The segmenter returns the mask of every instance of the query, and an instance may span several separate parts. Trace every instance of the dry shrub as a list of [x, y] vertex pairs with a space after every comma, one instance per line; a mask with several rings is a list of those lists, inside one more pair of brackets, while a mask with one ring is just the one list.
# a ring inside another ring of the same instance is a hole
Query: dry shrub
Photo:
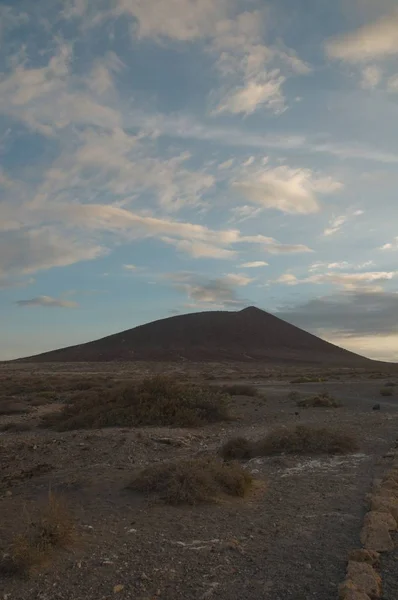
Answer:
[[0, 397], [0, 415], [6, 416], [8, 415], [25, 414], [30, 412], [30, 408], [25, 403], [12, 401], [13, 400], [1, 399]]
[[43, 426], [53, 427], [59, 431], [108, 427], [156, 426], [193, 427], [229, 419], [226, 401], [227, 396], [216, 389], [209, 387], [197, 387], [193, 385], [181, 383], [171, 377], [156, 376], [137, 383], [123, 384], [116, 388], [97, 391], [93, 390], [81, 394], [65, 405], [60, 413], [47, 415], [43, 418]]
[[232, 396], [240, 395], [244, 396], [248, 396], [253, 397], [258, 395], [258, 391], [255, 387], [248, 384], [229, 384], [231, 385], [226, 385], [222, 387], [222, 391]]
[[390, 387], [385, 387], [380, 390], [380, 395], [385, 397], [392, 396], [393, 394], [393, 389]]
[[16, 536], [12, 542], [6, 562], [3, 566], [3, 570], [7, 570], [10, 574], [14, 573], [27, 576], [33, 575], [50, 564], [55, 552], [59, 549], [69, 548], [75, 542], [75, 529], [73, 520], [63, 500], [50, 492], [47, 504], [41, 508], [36, 519], [29, 519], [25, 532]]
[[296, 391], [290, 391], [288, 395], [288, 400], [295, 402], [297, 402], [298, 401], [300, 397], [300, 393]]
[[241, 437], [236, 437], [227, 441], [222, 447], [220, 453], [222, 457], [226, 460], [241, 460], [250, 459], [252, 454], [252, 444], [247, 438]]
[[33, 428], [31, 424], [24, 422], [7, 422], [9, 423], [2, 424], [0, 427], [0, 431], [3, 432], [11, 432], [9, 433], [18, 432], [23, 432], [31, 430]]
[[255, 443], [253, 450], [255, 456], [278, 454], [282, 453], [297, 454], [344, 454], [354, 452], [358, 450], [358, 443], [353, 435], [325, 427], [316, 427], [304, 425], [299, 425], [295, 427], [278, 428], [272, 431], [262, 440]]
[[341, 403], [329, 395], [328, 392], [323, 392], [323, 393], [306, 398], [298, 401], [297, 404], [298, 407], [306, 408], [315, 407], [325, 407], [334, 408], [341, 407]]
[[300, 376], [290, 381], [291, 384], [315, 383], [321, 383], [327, 380], [323, 377], [307, 376]]
[[[244, 438], [239, 438], [239, 445], [235, 446], [245, 448], [245, 455], [241, 458], [250, 459], [259, 456], [264, 456], [280, 454], [300, 454], [304, 455], [319, 454], [345, 454], [352, 453], [358, 450], [358, 443], [354, 436], [350, 434], [328, 428], [322, 428], [303, 425], [299, 425], [295, 427], [283, 427], [273, 430], [263, 439], [256, 441], [250, 441]], [[222, 446], [220, 453], [225, 458], [233, 457], [234, 444], [234, 440], [231, 440]]]
[[252, 476], [237, 463], [225, 463], [212, 457], [171, 462], [164, 462], [150, 466], [138, 473], [128, 487], [133, 490], [148, 495], [154, 495], [156, 499], [172, 505], [185, 504], [192, 505], [214, 501], [218, 498], [227, 495], [231, 496], [244, 497], [252, 485]]

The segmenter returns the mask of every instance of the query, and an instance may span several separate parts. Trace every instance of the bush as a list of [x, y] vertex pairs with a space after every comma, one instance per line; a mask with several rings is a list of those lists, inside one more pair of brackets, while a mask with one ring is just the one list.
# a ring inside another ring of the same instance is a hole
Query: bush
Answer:
[[385, 387], [380, 390], [380, 395], [385, 397], [394, 395], [393, 394], [393, 389], [390, 387]]
[[97, 391], [92, 390], [73, 398], [71, 402], [65, 405], [60, 413], [43, 417], [43, 425], [62, 431], [76, 429], [86, 429], [106, 427], [159, 426], [184, 427], [193, 427], [228, 419], [229, 415], [226, 402], [226, 395], [210, 387], [199, 388], [189, 384], [183, 384], [172, 378], [163, 376], [156, 376], [137, 383], [122, 385], [116, 388]]
[[128, 487], [132, 490], [149, 495], [154, 495], [157, 499], [169, 504], [177, 505], [182, 504], [194, 505], [200, 503], [215, 501], [219, 497], [225, 495], [244, 497], [252, 483], [252, 476], [237, 463], [227, 463], [214, 459], [202, 458], [171, 462], [164, 462], [150, 466], [138, 473]]
[[251, 459], [252, 445], [246, 438], [242, 437], [236, 437], [227, 441], [222, 447], [220, 453], [225, 460]]
[[258, 390], [253, 386], [246, 384], [233, 384], [229, 385], [222, 386], [222, 391], [230, 396], [234, 396], [238, 395], [254, 397], [258, 394]]
[[299, 377], [294, 379], [289, 382], [292, 384], [315, 383], [322, 383], [322, 382], [326, 381], [326, 379], [321, 377], [305, 376], [301, 376]]
[[300, 397], [300, 393], [296, 391], [290, 391], [288, 395], [288, 400], [296, 402], [298, 401]]
[[313, 407], [331, 407], [336, 408], [341, 406], [341, 403], [332, 397], [326, 392], [325, 392], [318, 395], [312, 396], [298, 401], [297, 404], [298, 407], [306, 408]]
[[2, 566], [2, 570], [6, 570], [11, 573], [26, 575], [31, 575], [49, 564], [55, 551], [72, 545], [75, 539], [75, 529], [73, 521], [65, 504], [61, 499], [50, 493], [48, 503], [41, 509], [37, 519], [29, 522], [26, 532], [16, 536], [11, 545], [8, 557]]
[[30, 408], [25, 403], [12, 401], [8, 400], [4, 400], [0, 399], [0, 415], [4, 415], [4, 416], [8, 415], [25, 414], [30, 412]]
[[9, 422], [0, 426], [0, 431], [3, 432], [21, 432], [28, 431], [32, 429], [32, 425], [24, 422]]
[[[243, 438], [239, 438], [239, 445], [245, 448], [245, 455], [243, 458], [249, 459], [259, 456], [265, 456], [279, 454], [299, 454], [304, 455], [309, 454], [345, 454], [354, 452], [358, 450], [358, 444], [355, 438], [350, 434], [327, 428], [320, 428], [303, 425], [289, 428], [279, 428], [272, 431], [263, 439], [256, 441], [250, 441]], [[228, 457], [229, 447], [234, 448], [233, 444], [234, 440], [229, 440], [220, 450], [221, 455]]]
[[356, 439], [350, 434], [327, 428], [321, 428], [304, 425], [299, 425], [292, 428], [281, 428], [271, 431], [265, 438], [254, 445], [254, 449], [255, 455], [268, 455], [284, 453], [295, 454], [343, 454], [358, 451], [358, 445]]

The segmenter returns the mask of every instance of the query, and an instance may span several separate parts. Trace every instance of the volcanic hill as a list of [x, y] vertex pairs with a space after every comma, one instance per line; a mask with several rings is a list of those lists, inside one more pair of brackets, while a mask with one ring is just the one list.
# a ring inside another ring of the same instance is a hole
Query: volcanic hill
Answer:
[[44, 353], [19, 360], [34, 362], [84, 362], [107, 361], [179, 361], [183, 360], [196, 361], [259, 361], [277, 363], [295, 363], [350, 366], [364, 366], [372, 364], [370, 360], [331, 344], [264, 311], [254, 307], [249, 307], [237, 312], [218, 311], [195, 313], [175, 316], [159, 320], [90, 342]]

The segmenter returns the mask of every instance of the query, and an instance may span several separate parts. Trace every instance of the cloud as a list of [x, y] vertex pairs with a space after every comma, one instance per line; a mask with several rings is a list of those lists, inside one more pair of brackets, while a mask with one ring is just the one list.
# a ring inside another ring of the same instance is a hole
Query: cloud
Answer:
[[299, 326], [312, 331], [320, 331], [342, 335], [346, 337], [358, 336], [398, 334], [398, 322], [396, 316], [398, 312], [398, 292], [369, 292], [357, 290], [311, 299], [301, 304], [288, 306], [280, 308], [275, 314], [280, 317]]
[[[153, 135], [176, 139], [195, 140], [206, 142], [215, 142], [225, 146], [239, 147], [259, 149], [266, 151], [273, 149], [296, 153], [300, 151], [305, 153], [330, 155], [342, 160], [364, 160], [389, 164], [398, 163], [398, 154], [391, 151], [381, 149], [365, 143], [331, 140], [329, 135], [319, 136], [308, 136], [297, 134], [260, 134], [241, 127], [231, 126], [225, 127], [196, 120], [192, 117], [177, 115], [146, 114], [141, 111], [132, 111], [126, 120], [129, 125], [136, 126], [141, 125], [148, 135]], [[248, 166], [254, 162], [255, 158], [249, 162]]]
[[132, 264], [124, 264], [123, 267], [125, 270], [130, 271], [137, 271], [138, 269], [138, 267]]
[[324, 332], [323, 338], [334, 344], [345, 348], [350, 351], [367, 357], [376, 360], [391, 362], [398, 362], [398, 334], [380, 334], [349, 336], [343, 334], [343, 332], [333, 333]]
[[248, 81], [244, 86], [233, 89], [224, 96], [212, 114], [214, 115], [226, 112], [233, 114], [243, 114], [248, 115], [253, 113], [261, 106], [265, 106], [277, 114], [281, 113], [286, 109], [284, 97], [281, 90], [282, 84], [285, 82], [286, 78], [280, 75], [279, 71], [274, 71], [266, 74], [262, 77], [267, 80], [262, 82], [252, 81]]
[[73, 301], [59, 299], [48, 296], [39, 296], [34, 298], [23, 300], [16, 301], [15, 304], [21, 307], [39, 306], [42, 307], [54, 307], [71, 308], [75, 308], [79, 305]]
[[355, 31], [330, 40], [326, 44], [326, 51], [329, 57], [335, 59], [340, 59], [352, 63], [359, 63], [371, 60], [384, 58], [398, 54], [398, 10], [396, 9], [391, 14], [383, 16], [376, 21], [360, 28]]
[[325, 236], [329, 236], [334, 234], [340, 230], [342, 226], [347, 220], [348, 217], [345, 215], [341, 215], [341, 216], [333, 218], [330, 223], [330, 226], [324, 230], [323, 235]]
[[398, 74], [392, 76], [388, 79], [387, 86], [388, 91], [394, 93], [398, 93]]
[[387, 243], [380, 247], [381, 250], [398, 250], [398, 236], [392, 241], [394, 242]]
[[235, 3], [227, 0], [202, 0], [198, 2], [194, 0], [116, 0], [118, 14], [134, 17], [133, 34], [141, 38], [150, 38], [160, 40], [167, 38], [182, 42], [192, 41], [199, 38], [213, 36], [220, 20], [227, 17], [231, 6], [234, 7]]
[[270, 264], [264, 261], [254, 261], [252, 262], [247, 262], [240, 265], [241, 267], [246, 268], [257, 268], [267, 266]]
[[187, 308], [194, 308], [205, 307], [218, 308], [239, 307], [247, 305], [248, 301], [244, 298], [240, 298], [237, 292], [237, 288], [247, 286], [253, 279], [237, 274], [229, 274], [222, 277], [212, 279], [193, 273], [174, 273], [166, 276], [168, 280], [172, 282], [173, 287], [187, 295], [189, 303], [184, 306]]
[[356, 210], [352, 212], [332, 218], [329, 223], [329, 227], [325, 228], [323, 232], [323, 236], [329, 236], [333, 235], [339, 231], [346, 222], [354, 217], [362, 216], [363, 212], [362, 210]]
[[336, 269], [340, 270], [347, 269], [354, 269], [356, 270], [368, 268], [375, 263], [371, 260], [356, 264], [347, 261], [333, 262], [329, 263], [325, 262], [320, 262], [314, 263], [309, 267], [309, 271], [312, 272], [319, 270], [332, 269]]
[[96, 99], [90, 91], [90, 84], [93, 80], [88, 78], [88, 85], [86, 89], [80, 80], [71, 74], [72, 46], [65, 43], [59, 43], [56, 52], [43, 67], [27, 68], [24, 61], [20, 61], [11, 72], [0, 77], [0, 112], [22, 122], [31, 129], [47, 136], [53, 136], [58, 131], [73, 124], [87, 125], [114, 128], [119, 126], [121, 121], [119, 112]]
[[331, 271], [326, 273], [311, 275], [305, 278], [299, 279], [295, 275], [288, 273], [282, 275], [271, 283], [280, 283], [289, 285], [310, 284], [330, 284], [339, 286], [347, 290], [365, 289], [369, 291], [380, 291], [381, 287], [374, 284], [391, 280], [398, 275], [398, 271], [384, 272], [371, 272], [353, 273], [335, 272]]
[[237, 252], [233, 250], [226, 249], [209, 243], [197, 242], [189, 240], [177, 240], [166, 237], [161, 237], [162, 241], [175, 246], [178, 251], [188, 254], [194, 258], [230, 259], [236, 256]]
[[310, 214], [318, 211], [320, 207], [316, 193], [331, 193], [342, 188], [342, 184], [330, 178], [317, 178], [310, 169], [292, 169], [286, 166], [281, 166], [271, 169], [252, 173], [249, 179], [234, 182], [233, 186], [249, 200], [266, 208], [271, 208], [292, 214]]
[[365, 89], [374, 89], [381, 82], [382, 76], [382, 70], [378, 67], [374, 65], [370, 65], [362, 68], [362, 74], [361, 87]]
[[55, 267], [68, 266], [81, 261], [94, 259], [104, 255], [107, 251], [103, 247], [87, 240], [83, 242], [74, 236], [61, 235], [56, 229], [49, 227], [43, 227], [38, 229], [16, 232], [10, 237], [2, 233], [0, 241], [0, 276], [6, 277], [30, 274]]

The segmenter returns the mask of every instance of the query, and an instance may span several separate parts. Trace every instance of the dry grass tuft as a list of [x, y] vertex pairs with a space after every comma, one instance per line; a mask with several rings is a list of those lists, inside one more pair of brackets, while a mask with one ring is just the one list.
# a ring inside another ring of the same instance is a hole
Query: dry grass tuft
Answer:
[[213, 458], [201, 458], [155, 464], [139, 472], [128, 487], [133, 490], [148, 495], [154, 495], [156, 499], [172, 505], [186, 504], [191, 505], [216, 501], [219, 498], [226, 495], [240, 497], [244, 497], [252, 485], [252, 476], [237, 463], [225, 463]]
[[350, 434], [327, 428], [322, 428], [303, 425], [299, 425], [295, 427], [283, 427], [273, 430], [263, 439], [256, 441], [250, 441], [244, 438], [239, 438], [239, 444], [236, 444], [236, 440], [232, 439], [222, 446], [220, 453], [224, 458], [228, 459], [230, 454], [232, 459], [234, 448], [244, 448], [244, 459], [250, 459], [259, 456], [264, 456], [280, 454], [298, 454], [302, 455], [321, 454], [345, 454], [352, 453], [358, 450], [358, 444], [356, 438]]
[[221, 388], [223, 392], [232, 396], [240, 395], [253, 397], [258, 395], [258, 391], [255, 387], [248, 384], [229, 384], [231, 385], [226, 385]]
[[47, 504], [41, 510], [37, 519], [29, 521], [25, 532], [16, 536], [11, 545], [7, 560], [3, 567], [8, 573], [26, 576], [31, 576], [50, 564], [54, 554], [58, 549], [65, 549], [73, 545], [75, 538], [75, 529], [73, 520], [63, 500], [50, 492]]
[[380, 395], [384, 397], [393, 396], [393, 389], [390, 387], [385, 387], [380, 389]]
[[297, 406], [302, 408], [319, 407], [323, 407], [336, 408], [341, 407], [341, 403], [332, 397], [330, 396], [328, 392], [323, 392], [323, 393], [316, 395], [297, 401]]
[[247, 438], [241, 437], [236, 437], [227, 441], [222, 447], [220, 453], [222, 457], [226, 460], [241, 460], [250, 459], [252, 452], [252, 443], [247, 440]]
[[228, 397], [219, 390], [208, 387], [197, 387], [191, 384], [185, 384], [167, 376], [156, 376], [137, 383], [124, 384], [111, 389], [84, 392], [65, 405], [62, 411], [57, 414], [46, 415], [43, 420], [43, 425], [61, 431], [77, 429], [86, 429], [110, 427], [157, 426], [194, 427], [229, 419], [229, 415], [226, 401]]

